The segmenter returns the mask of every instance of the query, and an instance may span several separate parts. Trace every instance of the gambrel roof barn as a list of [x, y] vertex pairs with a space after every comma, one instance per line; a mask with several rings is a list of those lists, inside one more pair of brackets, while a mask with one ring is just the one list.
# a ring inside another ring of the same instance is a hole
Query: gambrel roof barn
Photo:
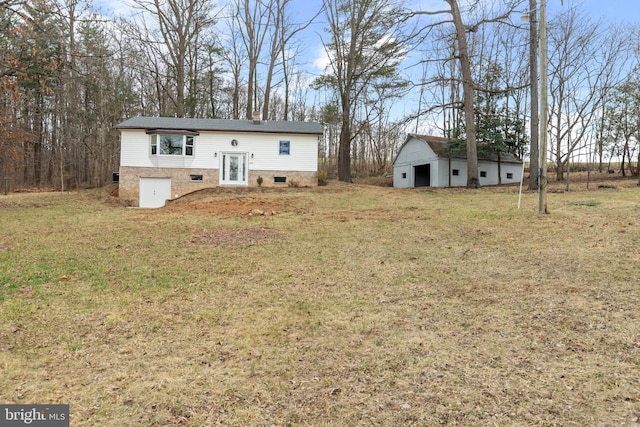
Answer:
[[[437, 187], [446, 187], [467, 186], [467, 161], [464, 155], [454, 153], [449, 150], [451, 140], [447, 138], [432, 136], [409, 134], [395, 157], [393, 164], [393, 186], [399, 188], [406, 188], [426, 186]], [[479, 155], [478, 162], [480, 185], [492, 185], [518, 183], [522, 177], [522, 161], [512, 154], [508, 153], [494, 154], [486, 156]]]

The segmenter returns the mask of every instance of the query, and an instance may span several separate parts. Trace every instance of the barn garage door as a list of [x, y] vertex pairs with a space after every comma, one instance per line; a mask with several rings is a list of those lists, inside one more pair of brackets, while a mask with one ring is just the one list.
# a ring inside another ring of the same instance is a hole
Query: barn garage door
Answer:
[[414, 187], [431, 186], [430, 179], [430, 164], [425, 164], [427, 165], [422, 165], [414, 166]]
[[171, 198], [171, 178], [140, 178], [139, 193], [139, 206], [146, 208], [154, 208], [163, 207], [167, 199]]

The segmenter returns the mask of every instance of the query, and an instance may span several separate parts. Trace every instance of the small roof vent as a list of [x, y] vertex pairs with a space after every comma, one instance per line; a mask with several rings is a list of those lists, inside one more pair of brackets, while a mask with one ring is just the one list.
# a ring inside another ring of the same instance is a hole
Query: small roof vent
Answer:
[[258, 111], [254, 111], [252, 115], [253, 123], [256, 124], [260, 124], [261, 122], [260, 116], [260, 112]]

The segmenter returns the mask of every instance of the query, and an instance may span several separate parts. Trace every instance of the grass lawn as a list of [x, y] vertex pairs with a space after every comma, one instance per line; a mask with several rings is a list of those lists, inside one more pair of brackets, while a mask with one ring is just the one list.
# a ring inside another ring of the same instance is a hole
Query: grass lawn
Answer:
[[616, 181], [563, 193], [564, 184], [549, 192], [549, 215], [537, 215], [537, 194], [525, 193], [518, 211], [518, 188], [446, 189], [402, 189], [332, 182], [320, 188], [217, 190], [188, 196], [160, 210], [120, 207], [105, 189], [70, 193], [12, 194], [0, 197], [0, 403], [69, 403], [72, 426], [342, 426], [365, 425], [406, 426], [458, 425], [463, 426], [637, 426], [640, 422], [640, 190], [635, 181]]

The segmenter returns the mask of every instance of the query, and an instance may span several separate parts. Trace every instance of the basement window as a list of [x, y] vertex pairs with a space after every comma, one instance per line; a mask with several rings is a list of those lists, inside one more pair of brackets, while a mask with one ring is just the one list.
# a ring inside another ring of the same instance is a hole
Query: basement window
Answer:
[[455, 176], [459, 176], [459, 169], [453, 169], [452, 171], [452, 175]]
[[513, 173], [507, 173], [506, 175], [507, 179], [513, 179]]
[[278, 184], [279, 183], [286, 183], [286, 177], [280, 177], [276, 176], [275, 178], [274, 176], [274, 183]]
[[190, 175], [190, 181], [201, 182], [203, 181], [203, 175]]
[[487, 172], [485, 171], [480, 171], [480, 177], [485, 178], [487, 177]]

